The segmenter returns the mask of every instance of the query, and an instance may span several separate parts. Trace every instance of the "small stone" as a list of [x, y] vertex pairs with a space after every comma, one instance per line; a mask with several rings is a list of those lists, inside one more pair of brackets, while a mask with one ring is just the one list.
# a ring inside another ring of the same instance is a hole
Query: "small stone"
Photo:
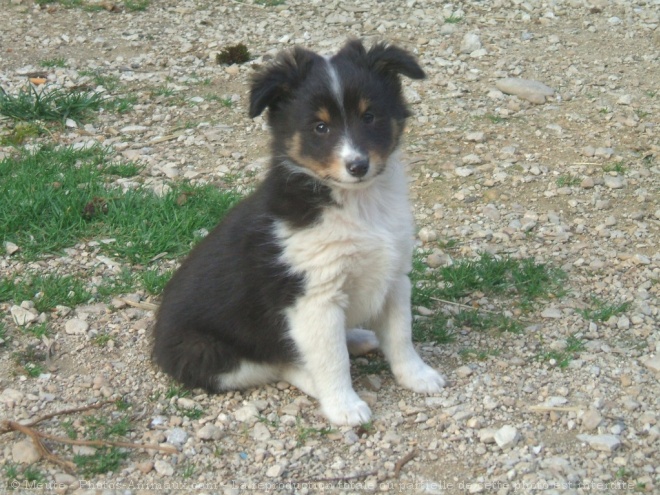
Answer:
[[66, 473], [56, 473], [54, 476], [55, 483], [61, 485], [65, 485], [70, 486], [79, 481], [79, 478]]
[[596, 435], [581, 434], [576, 436], [578, 440], [585, 442], [594, 450], [611, 453], [618, 449], [621, 444], [621, 442], [618, 437], [610, 434]]
[[285, 468], [281, 465], [279, 464], [275, 464], [269, 468], [266, 472], [266, 476], [272, 478], [277, 478], [281, 476], [284, 472]]
[[185, 430], [181, 428], [173, 428], [165, 432], [166, 438], [168, 443], [176, 447], [181, 447], [187, 440], [189, 436]]
[[426, 258], [427, 265], [431, 268], [436, 268], [442, 266], [450, 266], [453, 262], [450, 256], [444, 253], [432, 253]]
[[473, 52], [482, 48], [481, 40], [478, 34], [471, 32], [465, 34], [461, 42], [460, 49], [460, 53], [469, 54]]
[[512, 447], [516, 445], [520, 439], [520, 434], [516, 428], [510, 425], [506, 425], [496, 431], [494, 435], [494, 439], [498, 446], [502, 449], [507, 449]]
[[131, 125], [121, 128], [120, 131], [122, 133], [139, 133], [146, 132], [149, 128], [150, 127], [139, 125]]
[[65, 327], [65, 332], [70, 335], [75, 334], [85, 334], [89, 328], [89, 324], [83, 320], [74, 318], [66, 322]]
[[5, 388], [0, 395], [0, 401], [9, 407], [10, 407], [19, 403], [24, 399], [24, 395], [21, 391], [9, 388]]
[[656, 373], [660, 373], [660, 354], [651, 357], [643, 358], [639, 361], [648, 369]]
[[374, 391], [365, 389], [357, 391], [359, 397], [363, 400], [372, 408], [374, 408], [377, 402], [377, 393]]
[[466, 365], [463, 365], [455, 370], [456, 375], [462, 378], [464, 378], [470, 376], [473, 372], [472, 368]]
[[623, 177], [617, 176], [605, 175], [603, 179], [604, 179], [604, 183], [608, 188], [613, 189], [619, 189], [624, 187], [625, 181]]
[[10, 313], [16, 325], [20, 326], [24, 326], [34, 321], [38, 318], [38, 315], [27, 309], [20, 306], [13, 305], [10, 309]]
[[595, 182], [594, 181], [591, 177], [586, 177], [588, 178], [583, 179], [580, 185], [581, 188], [586, 189], [590, 189], [594, 187], [595, 186]]
[[432, 242], [433, 241], [437, 240], [437, 232], [434, 230], [425, 227], [421, 229], [420, 230], [418, 234], [419, 239], [424, 243]]
[[136, 465], [137, 469], [143, 474], [146, 474], [150, 472], [154, 469], [154, 464], [152, 461], [146, 460], [148, 461], [141, 462], [137, 464]]
[[628, 94], [626, 94], [621, 96], [620, 96], [617, 101], [618, 104], [623, 105], [631, 105], [632, 101], [632, 96]]
[[90, 446], [80, 445], [74, 445], [72, 449], [73, 453], [77, 455], [84, 456], [92, 456], [96, 454], [97, 450], [96, 448]]
[[474, 170], [470, 167], [457, 167], [454, 172], [457, 176], [462, 177], [466, 177], [470, 176], [474, 174]]
[[11, 242], [5, 240], [4, 245], [4, 246], [6, 254], [10, 256], [17, 252], [20, 248], [15, 244]]
[[213, 424], [208, 423], [197, 431], [196, 435], [198, 439], [205, 440], [219, 440], [222, 436], [222, 429]]
[[552, 96], [554, 93], [554, 89], [538, 81], [516, 78], [505, 78], [497, 81], [496, 86], [501, 92], [508, 94], [512, 94], [536, 104], [540, 104], [544, 103], [547, 96]]
[[225, 68], [225, 72], [230, 75], [238, 75], [240, 71], [239, 66], [235, 64], [233, 64]]
[[465, 135], [465, 140], [467, 141], [480, 143], [485, 141], [485, 136], [484, 132], [470, 132]]
[[599, 426], [602, 421], [602, 416], [594, 409], [590, 409], [584, 413], [581, 418], [583, 428], [588, 431], [595, 430]]
[[193, 400], [183, 397], [178, 397], [177, 402], [178, 406], [184, 409], [191, 410], [196, 408], [197, 407], [197, 403]]
[[252, 422], [256, 421], [259, 412], [255, 405], [251, 404], [247, 404], [234, 412], [234, 417], [237, 421], [242, 422]]
[[250, 436], [256, 441], [266, 441], [270, 439], [272, 435], [265, 424], [261, 422], [257, 422], [254, 426]]
[[617, 328], [623, 330], [627, 330], [630, 326], [630, 321], [628, 317], [624, 315], [620, 316], [617, 322]]
[[479, 439], [481, 443], [490, 444], [495, 443], [495, 435], [498, 430], [491, 428], [485, 428], [480, 430], [479, 431]]
[[25, 464], [32, 464], [36, 462], [41, 458], [41, 454], [34, 445], [32, 441], [27, 438], [16, 443], [12, 447], [12, 455], [14, 462]]
[[544, 318], [549, 318], [558, 319], [562, 317], [562, 312], [558, 308], [554, 308], [552, 307], [550, 308], [546, 308], [540, 315]]
[[482, 163], [483, 162], [482, 158], [478, 155], [473, 153], [474, 154], [469, 154], [465, 156], [462, 158], [462, 162], [467, 165], [478, 165]]
[[157, 460], [154, 464], [154, 468], [156, 472], [162, 476], [172, 476], [174, 472], [172, 465], [165, 461], [161, 460]]

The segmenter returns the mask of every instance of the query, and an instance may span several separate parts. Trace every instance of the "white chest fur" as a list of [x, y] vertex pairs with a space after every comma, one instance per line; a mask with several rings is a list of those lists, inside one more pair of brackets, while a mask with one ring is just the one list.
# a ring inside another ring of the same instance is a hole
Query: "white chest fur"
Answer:
[[380, 313], [391, 281], [410, 270], [412, 251], [412, 218], [407, 197], [407, 183], [402, 164], [396, 158], [392, 158], [385, 171], [368, 187], [363, 189], [335, 191], [334, 198], [339, 205], [329, 207], [323, 212], [317, 224], [301, 230], [292, 229], [283, 223], [276, 224], [276, 234], [283, 248], [282, 260], [290, 266], [293, 272], [304, 274], [306, 282], [305, 299], [312, 303], [315, 298], [325, 301], [331, 300], [344, 308], [348, 328], [365, 324]]

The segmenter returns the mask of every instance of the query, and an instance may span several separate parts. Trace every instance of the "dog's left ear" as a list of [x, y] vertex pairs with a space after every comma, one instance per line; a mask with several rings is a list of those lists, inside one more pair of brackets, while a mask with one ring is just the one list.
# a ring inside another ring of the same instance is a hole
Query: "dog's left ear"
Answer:
[[418, 63], [416, 58], [409, 52], [401, 48], [381, 42], [374, 45], [370, 48], [366, 55], [368, 64], [374, 71], [387, 75], [401, 74], [412, 79], [421, 79], [425, 78], [425, 73]]

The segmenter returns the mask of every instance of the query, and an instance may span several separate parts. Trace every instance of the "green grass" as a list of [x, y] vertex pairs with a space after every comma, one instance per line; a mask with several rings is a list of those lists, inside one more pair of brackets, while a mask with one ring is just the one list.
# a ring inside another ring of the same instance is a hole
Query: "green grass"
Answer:
[[109, 447], [107, 448], [99, 448], [94, 455], [74, 455], [73, 461], [83, 474], [88, 476], [92, 476], [109, 472], [117, 472], [123, 462], [128, 456], [128, 452], [125, 452], [115, 447]]
[[190, 395], [190, 391], [180, 386], [176, 385], [171, 385], [168, 389], [165, 394], [165, 399], [170, 399], [174, 397], [185, 397]]
[[44, 336], [50, 335], [50, 329], [47, 323], [42, 323], [25, 328], [26, 332], [31, 334], [36, 338], [40, 339]]
[[445, 17], [444, 19], [445, 23], [450, 24], [455, 24], [460, 23], [463, 19], [463, 17], [454, 15], [455, 14], [451, 14], [449, 17]]
[[199, 240], [198, 232], [211, 229], [238, 200], [240, 195], [230, 192], [222, 192], [211, 186], [193, 186], [186, 183], [173, 184], [170, 192], [160, 198], [146, 187], [124, 192], [111, 186], [117, 166], [107, 151], [100, 147], [74, 151], [71, 147], [43, 147], [33, 152], [23, 151], [0, 161], [0, 197], [4, 198], [0, 205], [0, 242], [11, 241], [21, 247], [20, 255], [28, 259], [58, 251], [84, 240], [114, 238], [115, 243], [101, 244], [102, 251], [110, 256], [134, 263], [143, 263], [162, 253], [171, 258], [185, 254], [194, 242]]
[[161, 86], [157, 86], [152, 89], [149, 93], [152, 98], [163, 96], [161, 97], [170, 97], [176, 94], [175, 90], [165, 85]]
[[506, 120], [503, 117], [492, 114], [487, 114], [486, 113], [485, 118], [491, 121], [492, 123], [497, 124], [501, 123]]
[[625, 162], [621, 161], [620, 161], [612, 163], [604, 165], [603, 167], [603, 171], [606, 172], [616, 172], [620, 174], [624, 174], [627, 170], [625, 166]]
[[150, 294], [155, 295], [161, 294], [165, 286], [172, 276], [174, 272], [172, 270], [162, 273], [157, 269], [150, 269], [141, 273], [141, 279], [142, 285]]
[[478, 350], [473, 348], [460, 349], [459, 354], [463, 360], [470, 361], [472, 360], [483, 361], [487, 360], [490, 357], [495, 357], [501, 355], [501, 350], [497, 349]]
[[90, 415], [83, 417], [83, 422], [87, 434], [92, 440], [101, 439], [107, 439], [119, 437], [125, 437], [127, 433], [131, 430], [133, 426], [129, 417], [125, 416], [119, 418], [115, 420], [109, 420], [103, 416]]
[[150, 0], [124, 0], [124, 6], [128, 11], [135, 12], [140, 12], [146, 10], [150, 4]]
[[559, 368], [566, 369], [576, 354], [585, 350], [585, 345], [583, 341], [578, 338], [574, 333], [566, 339], [566, 347], [562, 350], [541, 351], [537, 356], [537, 359], [541, 361], [547, 361], [554, 360]]
[[327, 435], [336, 431], [335, 429], [328, 427], [321, 428], [309, 427], [303, 425], [300, 417], [296, 417], [297, 435], [297, 446], [303, 446], [310, 437], [323, 437]]
[[38, 91], [33, 85], [28, 85], [15, 95], [8, 94], [3, 91], [0, 92], [0, 114], [15, 120], [24, 121], [40, 120], [54, 122], [63, 122], [68, 119], [80, 122], [102, 107], [109, 105], [109, 101], [104, 101], [104, 97], [100, 94], [77, 90], [43, 88]]
[[374, 357], [366, 363], [360, 362], [356, 363], [357, 370], [361, 374], [379, 374], [382, 372], [389, 370], [389, 364], [383, 359], [376, 357]]
[[23, 476], [25, 477], [26, 482], [31, 483], [38, 483], [36, 484], [44, 483], [46, 479], [43, 473], [33, 466], [27, 466], [23, 472]]
[[576, 186], [580, 184], [581, 180], [577, 177], [565, 174], [560, 176], [556, 180], [556, 185], [559, 187], [567, 187]]
[[65, 420], [61, 422], [61, 425], [66, 434], [68, 438], [73, 439], [77, 439], [78, 435], [77, 431], [74, 426], [74, 422], [71, 420]]
[[41, 136], [45, 132], [42, 126], [31, 122], [17, 122], [10, 131], [0, 136], [0, 145], [5, 146], [20, 146], [30, 139]]
[[626, 312], [630, 306], [630, 302], [626, 302], [618, 304], [614, 303], [610, 303], [601, 300], [595, 297], [592, 297], [591, 302], [591, 307], [576, 310], [580, 315], [587, 320], [594, 321], [606, 321], [611, 317]]
[[458, 312], [454, 317], [454, 322], [457, 327], [470, 327], [472, 330], [483, 331], [494, 329], [501, 332], [520, 333], [522, 330], [522, 325], [518, 322], [502, 314], [484, 313], [474, 310], [466, 310]]
[[18, 351], [13, 353], [14, 362], [23, 369], [26, 374], [30, 377], [35, 378], [42, 374], [44, 370], [43, 363], [46, 359], [45, 354], [37, 349], [36, 345], [28, 345], [24, 350]]
[[188, 418], [192, 420], [196, 420], [202, 417], [204, 413], [203, 409], [196, 407], [189, 409], [183, 408], [175, 404], [175, 408], [177, 413]]
[[67, 67], [66, 58], [62, 57], [55, 57], [53, 58], [45, 59], [39, 62], [39, 66], [46, 68], [63, 68]]
[[440, 344], [447, 344], [455, 341], [456, 337], [452, 329], [448, 327], [448, 318], [438, 311], [435, 315], [429, 318], [417, 319], [413, 322], [412, 330], [413, 340], [418, 341], [431, 341]]
[[19, 279], [4, 278], [0, 279], [0, 301], [13, 300], [16, 305], [26, 300], [33, 301], [38, 312], [49, 311], [59, 304], [71, 307], [87, 302], [91, 298], [91, 294], [86, 290], [83, 281], [71, 275], [62, 275], [52, 274], [42, 275], [28, 274], [25, 278]]
[[262, 5], [268, 7], [272, 7], [282, 5], [285, 3], [285, 0], [255, 0], [255, 4], [260, 5]]
[[90, 77], [96, 86], [101, 86], [108, 91], [114, 91], [119, 87], [120, 83], [119, 77], [112, 75], [107, 75], [103, 74], [100, 70], [82, 70], [78, 72], [80, 76]]

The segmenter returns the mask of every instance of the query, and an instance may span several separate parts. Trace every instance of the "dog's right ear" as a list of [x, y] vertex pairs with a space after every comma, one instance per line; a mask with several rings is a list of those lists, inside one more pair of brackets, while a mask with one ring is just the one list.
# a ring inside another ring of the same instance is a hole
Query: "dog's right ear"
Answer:
[[250, 100], [249, 116], [253, 118], [261, 114], [267, 106], [271, 109], [277, 108], [278, 104], [287, 99], [302, 82], [306, 78], [317, 55], [310, 51], [297, 47], [292, 50], [280, 53], [273, 64], [254, 75], [252, 81]]

